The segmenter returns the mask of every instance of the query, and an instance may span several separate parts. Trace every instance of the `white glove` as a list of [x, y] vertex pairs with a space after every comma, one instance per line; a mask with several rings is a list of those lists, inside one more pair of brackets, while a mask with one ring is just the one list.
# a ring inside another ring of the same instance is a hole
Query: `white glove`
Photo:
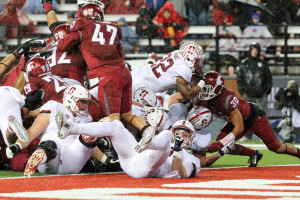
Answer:
[[204, 80], [200, 80], [197, 85], [202, 89], [204, 87], [205, 83], [205, 81]]
[[20, 143], [16, 143], [14, 144], [13, 144], [6, 148], [6, 154], [7, 158], [12, 159], [15, 154], [20, 151], [21, 151], [22, 147]]
[[235, 150], [235, 144], [233, 140], [232, 142], [223, 147], [222, 149], [217, 152], [220, 156], [224, 156], [222, 155], [227, 154], [234, 150]]

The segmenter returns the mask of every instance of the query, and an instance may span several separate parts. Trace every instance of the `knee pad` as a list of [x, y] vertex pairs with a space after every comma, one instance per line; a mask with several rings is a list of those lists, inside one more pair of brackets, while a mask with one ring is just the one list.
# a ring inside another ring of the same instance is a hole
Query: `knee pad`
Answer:
[[111, 151], [112, 149], [112, 145], [110, 139], [107, 137], [100, 137], [102, 138], [98, 138], [97, 143], [97, 147], [103, 152], [107, 151]]
[[47, 161], [48, 161], [56, 157], [57, 153], [57, 146], [55, 142], [51, 140], [46, 140], [44, 141], [43, 141], [38, 145], [37, 149], [43, 149], [45, 152], [47, 156]]
[[99, 138], [95, 137], [94, 137], [86, 135], [80, 135], [79, 138], [80, 142], [85, 146], [89, 148], [94, 148], [96, 146], [97, 140]]

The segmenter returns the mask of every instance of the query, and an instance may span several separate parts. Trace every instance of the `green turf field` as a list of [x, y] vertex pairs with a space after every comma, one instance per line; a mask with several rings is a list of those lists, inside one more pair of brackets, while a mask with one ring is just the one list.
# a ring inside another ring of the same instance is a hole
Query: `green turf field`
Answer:
[[[258, 150], [262, 153], [263, 153], [263, 157], [260, 161], [258, 165], [259, 166], [283, 165], [285, 165], [300, 164], [300, 159], [297, 158], [292, 156], [287, 155], [277, 154], [268, 150], [263, 144], [260, 140], [253, 140], [250, 142], [244, 142], [240, 143], [238, 142], [236, 143], [242, 144], [250, 148]], [[248, 161], [249, 157], [243, 156], [234, 156], [226, 154], [221, 158], [214, 163], [210, 168], [234, 167], [241, 166], [248, 166]], [[23, 172], [19, 172], [9, 171], [0, 170], [0, 178], [13, 177], [21, 177], [23, 176]], [[35, 172], [34, 176], [41, 176], [41, 174]], [[297, 145], [298, 148], [300, 148], [300, 145]]]

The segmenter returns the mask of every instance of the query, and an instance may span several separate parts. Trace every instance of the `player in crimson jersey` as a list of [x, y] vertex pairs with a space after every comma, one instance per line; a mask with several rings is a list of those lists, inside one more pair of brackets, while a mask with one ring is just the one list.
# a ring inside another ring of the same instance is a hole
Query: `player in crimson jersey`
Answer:
[[[86, 3], [80, 10], [80, 18], [74, 21], [71, 26], [70, 33], [58, 42], [57, 50], [62, 51], [68, 51], [78, 44], [78, 46], [88, 66], [87, 78], [91, 79], [95, 78], [99, 78], [98, 91], [98, 100], [104, 115], [108, 115], [113, 120], [120, 120], [121, 117], [128, 122], [144, 133], [144, 135], [137, 148], [139, 152], [152, 138], [155, 133], [155, 128], [150, 126], [141, 118], [132, 114], [131, 111], [132, 100], [131, 87], [132, 83], [131, 74], [125, 64], [122, 48], [120, 41], [122, 37], [122, 33], [120, 27], [112, 23], [104, 23], [103, 7], [96, 3]], [[49, 4], [43, 3], [44, 7]]]
[[221, 130], [215, 142], [205, 149], [208, 152], [215, 152], [226, 146], [231, 150], [230, 154], [250, 156], [250, 167], [256, 167], [258, 161], [262, 158], [262, 154], [259, 152], [245, 147], [239, 144], [234, 144], [234, 142], [241, 138], [248, 131], [252, 132], [258, 136], [265, 144], [269, 150], [279, 154], [288, 154], [300, 158], [300, 150], [291, 144], [285, 143], [283, 144], [279, 142], [274, 131], [267, 118], [264, 111], [260, 107], [253, 103], [249, 103], [243, 99], [237, 97], [233, 91], [228, 89], [224, 88], [224, 80], [221, 74], [214, 72], [208, 72], [204, 74], [206, 80], [206, 84], [198, 96], [193, 99], [193, 103], [198, 106], [208, 107], [215, 116], [224, 120], [227, 122]]

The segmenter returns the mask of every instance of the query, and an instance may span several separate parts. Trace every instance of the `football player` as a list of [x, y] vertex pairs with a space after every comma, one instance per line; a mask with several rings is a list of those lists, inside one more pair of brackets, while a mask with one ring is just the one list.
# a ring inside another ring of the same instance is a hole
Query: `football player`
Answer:
[[[184, 120], [179, 121], [172, 126], [172, 130], [165, 130], [159, 133], [150, 143], [147, 148], [138, 153], [134, 150], [137, 142], [133, 136], [123, 125], [120, 121], [116, 120], [112, 121], [107, 116], [108, 122], [98, 122], [83, 124], [75, 124], [67, 118], [64, 112], [58, 112], [56, 116], [57, 121], [57, 125], [60, 129], [59, 134], [59, 138], [66, 138], [71, 137], [68, 135], [77, 135], [85, 133], [93, 137], [109, 137], [118, 155], [121, 167], [125, 173], [134, 178], [151, 178], [155, 177], [166, 178], [185, 178], [194, 177], [200, 172], [200, 163], [199, 159], [188, 153], [186, 150], [192, 143], [195, 133], [193, 126], [188, 121]], [[174, 147], [172, 151], [171, 147], [172, 138], [174, 142]]]
[[155, 134], [155, 128], [150, 126], [141, 118], [131, 113], [132, 97], [131, 89], [132, 85], [132, 80], [130, 72], [125, 63], [122, 48], [120, 41], [122, 37], [122, 33], [120, 27], [113, 23], [103, 22], [104, 18], [103, 7], [96, 3], [85, 3], [80, 10], [80, 18], [76, 19], [71, 26], [70, 33], [58, 42], [58, 50], [63, 51], [68, 51], [76, 45], [78, 44], [81, 52], [88, 66], [87, 78], [92, 79], [97, 77], [99, 81], [98, 88], [98, 99], [101, 109], [105, 116], [109, 116], [113, 120], [120, 120], [121, 117], [139, 130], [143, 132], [143, 137], [137, 147], [137, 151], [139, 151], [146, 146]]
[[225, 147], [229, 147], [231, 150], [230, 154], [250, 156], [250, 163], [249, 167], [255, 167], [263, 155], [259, 152], [255, 150], [247, 148], [239, 144], [234, 145], [234, 141], [239, 140], [248, 130], [258, 136], [271, 151], [280, 154], [288, 154], [300, 158], [300, 150], [291, 144], [285, 143], [283, 144], [279, 142], [273, 129], [269, 122], [265, 112], [260, 107], [255, 104], [248, 102], [243, 99], [237, 97], [233, 91], [224, 87], [224, 80], [221, 74], [212, 71], [204, 74], [206, 80], [206, 84], [198, 96], [193, 99], [193, 103], [198, 106], [204, 106], [211, 110], [212, 113], [217, 117], [226, 121], [227, 122], [221, 130], [216, 139], [217, 141], [211, 144], [206, 149], [207, 152], [215, 152]]
[[181, 45], [179, 50], [174, 51], [165, 56], [153, 64], [149, 64], [144, 66], [139, 69], [133, 70], [131, 73], [133, 80], [132, 92], [134, 92], [141, 87], [145, 87], [149, 89], [155, 93], [163, 92], [169, 89], [177, 87], [182, 95], [186, 100], [190, 100], [198, 94], [201, 90], [205, 84], [205, 80], [203, 79], [198, 82], [195, 86], [191, 86], [192, 75], [195, 71], [195, 73], [201, 74], [203, 61], [204, 61], [204, 52], [201, 46], [194, 42], [186, 42]]
[[[28, 146], [32, 140], [41, 135], [40, 142], [36, 150], [29, 159], [26, 167], [24, 173], [25, 176], [30, 176], [38, 169], [40, 173], [52, 173], [59, 174], [78, 173], [90, 157], [94, 151], [94, 148], [96, 144], [96, 138], [88, 137], [83, 135], [77, 136], [71, 136], [63, 140], [57, 137], [58, 128], [55, 121], [56, 112], [63, 110], [66, 116], [74, 123], [84, 123], [91, 122], [92, 118], [88, 113], [88, 105], [91, 99], [89, 91], [82, 86], [75, 85], [67, 88], [64, 93], [63, 104], [59, 103], [56, 101], [49, 101], [40, 108], [40, 113], [32, 125], [28, 130], [29, 137], [27, 143], [19, 140], [14, 144], [6, 148], [6, 153], [8, 158], [12, 158], [15, 154]], [[21, 128], [15, 131], [23, 131]]]

